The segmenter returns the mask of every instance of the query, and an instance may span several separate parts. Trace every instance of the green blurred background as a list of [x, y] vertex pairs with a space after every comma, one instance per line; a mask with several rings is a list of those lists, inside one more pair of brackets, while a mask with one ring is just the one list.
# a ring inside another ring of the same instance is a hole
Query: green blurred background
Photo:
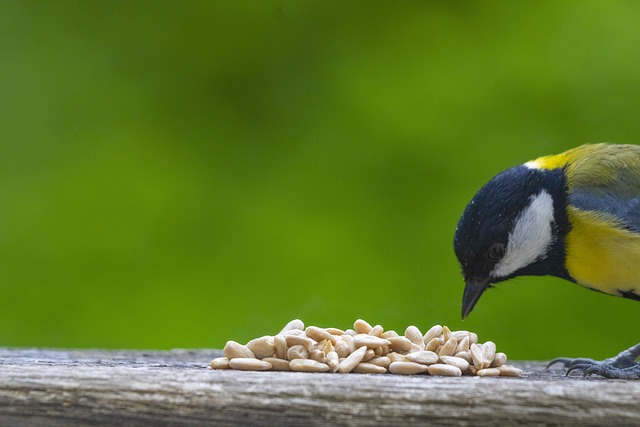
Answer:
[[635, 343], [638, 302], [601, 295], [554, 278], [519, 278], [486, 293], [468, 320], [459, 320], [463, 284], [451, 242], [459, 215], [478, 188], [499, 171], [541, 155], [555, 153], [586, 142], [640, 143], [640, 3], [635, 1], [425, 2], [325, 1], [2, 1], [0, 12], [0, 346], [139, 348], [222, 347], [228, 338], [240, 341], [277, 332], [289, 319], [300, 318], [309, 324], [347, 328], [358, 318], [400, 330], [413, 323], [424, 330], [436, 323], [477, 331], [481, 340], [492, 340], [513, 359], [543, 359], [561, 355], [607, 357]]

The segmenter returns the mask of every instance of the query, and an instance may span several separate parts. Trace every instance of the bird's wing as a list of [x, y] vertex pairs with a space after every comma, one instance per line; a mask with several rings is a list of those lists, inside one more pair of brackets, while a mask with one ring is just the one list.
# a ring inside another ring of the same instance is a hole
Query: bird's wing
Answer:
[[593, 146], [593, 151], [585, 153], [567, 164], [567, 170], [569, 193], [569, 204], [583, 210], [596, 211], [611, 215], [618, 219], [624, 227], [640, 233], [640, 146], [632, 145], [603, 145]]

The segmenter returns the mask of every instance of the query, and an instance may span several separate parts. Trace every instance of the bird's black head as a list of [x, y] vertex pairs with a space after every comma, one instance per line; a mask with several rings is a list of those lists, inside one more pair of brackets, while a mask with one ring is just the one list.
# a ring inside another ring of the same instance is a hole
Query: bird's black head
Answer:
[[469, 314], [484, 291], [493, 284], [521, 275], [553, 275], [568, 278], [564, 263], [564, 237], [568, 230], [568, 220], [566, 214], [566, 180], [562, 169], [543, 170], [521, 165], [507, 170], [496, 176], [478, 191], [466, 208], [457, 226], [454, 241], [455, 252], [461, 265], [466, 284], [463, 296], [462, 313], [463, 319]]

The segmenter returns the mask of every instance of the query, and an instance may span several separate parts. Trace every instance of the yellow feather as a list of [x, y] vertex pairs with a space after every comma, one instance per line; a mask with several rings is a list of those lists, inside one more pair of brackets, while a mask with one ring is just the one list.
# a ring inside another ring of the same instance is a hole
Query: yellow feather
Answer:
[[[560, 168], [566, 168], [566, 173], [569, 190], [574, 186], [580, 187], [584, 186], [607, 185], [615, 182], [618, 186], [624, 185], [630, 186], [632, 191], [636, 191], [640, 183], [640, 145], [622, 145], [599, 143], [601, 144], [587, 144], [571, 149], [559, 154], [540, 157], [525, 164], [529, 167], [548, 170]], [[618, 188], [619, 191], [626, 191], [630, 188]]]
[[620, 296], [618, 290], [639, 292], [640, 288], [640, 234], [621, 228], [619, 221], [615, 217], [599, 212], [582, 210], [569, 206], [567, 211], [572, 228], [566, 238], [566, 266], [569, 273], [578, 283], [603, 292]]

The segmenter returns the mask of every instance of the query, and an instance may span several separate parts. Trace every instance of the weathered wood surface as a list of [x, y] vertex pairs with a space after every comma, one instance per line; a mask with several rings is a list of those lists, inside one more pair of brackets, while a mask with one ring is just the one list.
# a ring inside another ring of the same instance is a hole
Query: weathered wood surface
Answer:
[[526, 372], [526, 378], [446, 378], [419, 376], [220, 371], [211, 370], [207, 363], [221, 352], [214, 350], [135, 351], [74, 351], [0, 348], [0, 426], [153, 425], [256, 425], [260, 426], [371, 425], [515, 425], [526, 424], [549, 425], [640, 425], [640, 382], [564, 377], [561, 371], [544, 372], [542, 363], [515, 363]]

